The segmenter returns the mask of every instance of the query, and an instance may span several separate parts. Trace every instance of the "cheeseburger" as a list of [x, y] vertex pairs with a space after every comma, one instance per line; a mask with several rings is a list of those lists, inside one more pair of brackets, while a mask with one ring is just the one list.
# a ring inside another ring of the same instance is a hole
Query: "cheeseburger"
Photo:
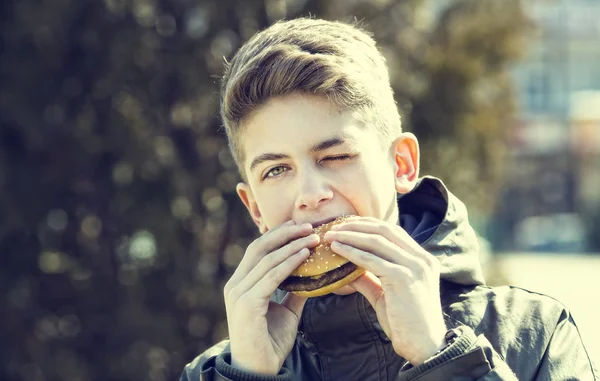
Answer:
[[287, 279], [282, 282], [279, 288], [286, 291], [291, 292], [300, 296], [309, 297], [321, 296], [332, 292], [350, 283], [363, 274], [365, 270], [348, 261], [347, 259], [331, 251], [329, 243], [324, 240], [324, 234], [333, 226], [344, 222], [349, 216], [343, 216], [337, 218], [333, 221], [314, 228], [313, 233], [318, 234], [320, 238], [320, 242], [315, 248], [311, 249], [309, 256]]

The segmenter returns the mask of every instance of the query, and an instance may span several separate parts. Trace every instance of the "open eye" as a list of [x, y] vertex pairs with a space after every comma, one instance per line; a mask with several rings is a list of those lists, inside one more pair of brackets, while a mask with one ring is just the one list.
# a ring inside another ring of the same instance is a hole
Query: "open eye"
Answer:
[[276, 166], [272, 168], [264, 175], [263, 179], [269, 178], [276, 177], [282, 174], [286, 169], [286, 167], [279, 165], [281, 166]]

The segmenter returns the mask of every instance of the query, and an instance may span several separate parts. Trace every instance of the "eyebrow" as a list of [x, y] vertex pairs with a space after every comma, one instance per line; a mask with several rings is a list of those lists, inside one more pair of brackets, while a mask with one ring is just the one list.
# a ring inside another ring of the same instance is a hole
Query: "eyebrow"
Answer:
[[[333, 137], [333, 138], [325, 140], [316, 144], [309, 149], [310, 153], [315, 153], [323, 151], [343, 144], [349, 140], [339, 137]], [[250, 172], [258, 165], [264, 162], [268, 161], [272, 161], [284, 159], [289, 158], [289, 155], [278, 153], [264, 153], [254, 158], [251, 163], [250, 168]]]

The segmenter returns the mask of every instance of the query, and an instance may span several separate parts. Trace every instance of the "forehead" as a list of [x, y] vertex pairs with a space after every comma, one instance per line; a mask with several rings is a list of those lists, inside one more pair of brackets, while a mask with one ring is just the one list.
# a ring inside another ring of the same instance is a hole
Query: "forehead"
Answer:
[[[368, 129], [362, 121], [358, 112], [353, 110], [340, 111], [333, 103], [322, 97], [296, 94], [284, 97], [271, 99], [258, 109], [242, 123], [241, 141], [245, 162], [254, 156], [267, 152], [285, 152], [289, 154], [306, 149], [321, 141], [335, 137], [343, 138], [349, 142], [353, 141], [358, 144]], [[367, 135], [375, 135], [373, 132]]]

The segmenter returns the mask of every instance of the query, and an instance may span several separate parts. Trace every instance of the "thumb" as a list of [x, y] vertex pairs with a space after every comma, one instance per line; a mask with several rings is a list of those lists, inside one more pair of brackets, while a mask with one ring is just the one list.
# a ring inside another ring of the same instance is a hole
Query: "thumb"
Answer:
[[290, 292], [288, 292], [281, 302], [281, 305], [287, 308], [291, 311], [300, 319], [302, 312], [304, 306], [308, 298], [296, 295]]
[[376, 303], [383, 294], [384, 293], [382, 288], [380, 280], [371, 272], [368, 271], [351, 283], [350, 282], [350, 286], [363, 295], [369, 302], [374, 309], [376, 304]]

